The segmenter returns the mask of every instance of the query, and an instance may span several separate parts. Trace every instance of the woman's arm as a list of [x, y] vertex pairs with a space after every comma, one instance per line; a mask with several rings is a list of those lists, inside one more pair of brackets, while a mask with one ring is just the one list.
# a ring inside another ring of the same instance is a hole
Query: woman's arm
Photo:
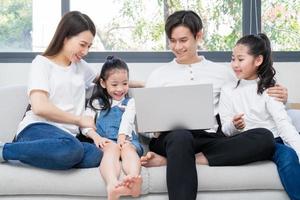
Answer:
[[92, 117], [86, 116], [77, 116], [73, 114], [63, 111], [50, 102], [48, 97], [48, 93], [42, 90], [32, 90], [30, 93], [30, 98], [31, 106], [33, 113], [46, 119], [52, 121], [60, 123], [65, 123], [78, 125], [80, 127], [90, 127], [95, 128], [94, 122]]

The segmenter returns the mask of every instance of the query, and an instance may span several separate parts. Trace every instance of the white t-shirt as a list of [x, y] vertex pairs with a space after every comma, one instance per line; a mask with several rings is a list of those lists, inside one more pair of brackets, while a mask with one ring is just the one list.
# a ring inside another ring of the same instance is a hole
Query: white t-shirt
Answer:
[[[290, 145], [297, 153], [299, 157], [300, 153], [300, 136], [293, 125], [291, 123], [286, 111], [283, 103], [275, 100], [274, 98], [269, 96], [266, 91], [261, 95], [257, 95], [257, 80], [241, 80], [239, 86], [235, 87], [237, 83], [227, 85], [222, 88], [219, 106], [219, 112], [222, 124], [222, 131], [228, 136], [234, 135], [247, 130], [255, 128], [265, 128], [271, 131], [275, 137], [281, 137], [285, 144]], [[246, 126], [243, 130], [237, 130], [233, 124], [232, 120], [234, 115], [244, 113], [244, 118]]]
[[[135, 117], [136, 113], [135, 106], [135, 102], [133, 98], [130, 98], [128, 102], [126, 107], [124, 107], [122, 104], [123, 99], [119, 101], [115, 100], [112, 101], [111, 107], [117, 106], [123, 108], [125, 108], [121, 121], [118, 134], [125, 134], [131, 141], [132, 137], [132, 131], [135, 131], [136, 133], [135, 122]], [[84, 115], [95, 117], [97, 112], [97, 116], [100, 116], [101, 109], [96, 111], [94, 110], [88, 105], [84, 113]], [[100, 107], [99, 101], [98, 100], [94, 100], [92, 103], [95, 108], [99, 109]], [[86, 135], [90, 128], [82, 128], [82, 134]]]
[[[205, 59], [205, 57], [201, 55], [201, 61], [196, 63], [190, 64], [178, 64], [175, 59], [166, 65], [159, 68], [152, 72], [148, 79], [146, 83], [146, 87], [159, 87], [178, 86], [182, 85], [205, 84], [213, 84], [214, 111], [216, 115], [218, 112], [218, 105], [221, 88], [225, 83], [231, 82], [235, 82], [236, 78], [231, 70], [228, 66], [224, 66]], [[215, 120], [215, 129], [210, 131], [217, 131], [218, 125]]]
[[[60, 66], [43, 56], [38, 55], [32, 62], [29, 76], [28, 91], [28, 96], [32, 90], [41, 90], [46, 91], [49, 95], [49, 100], [56, 106], [62, 110], [78, 116], [84, 113], [85, 99], [85, 91], [90, 85], [97, 75], [92, 68], [83, 60], [77, 63], [72, 63], [67, 67]], [[56, 123], [36, 115], [30, 109], [19, 125], [17, 134], [30, 124], [37, 122], [43, 122], [51, 124], [68, 132], [75, 135], [79, 132], [78, 126], [71, 124]]]

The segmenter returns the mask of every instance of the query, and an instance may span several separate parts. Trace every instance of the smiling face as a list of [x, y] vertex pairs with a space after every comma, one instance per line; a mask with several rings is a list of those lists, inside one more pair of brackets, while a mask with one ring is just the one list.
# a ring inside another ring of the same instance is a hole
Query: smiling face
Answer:
[[172, 30], [169, 46], [172, 51], [175, 55], [176, 57], [176, 61], [181, 64], [189, 64], [197, 62], [199, 59], [197, 53], [197, 49], [198, 43], [202, 37], [202, 33], [201, 31], [196, 35], [196, 39], [194, 36], [190, 30], [190, 29], [184, 26], [178, 26], [172, 29]]
[[108, 77], [106, 80], [101, 79], [100, 82], [101, 86], [107, 90], [107, 92], [112, 99], [115, 100], [119, 101], [123, 99], [124, 97], [128, 92], [129, 87], [128, 84], [129, 80], [128, 79], [128, 74], [127, 70], [123, 69], [114, 69], [109, 72]]
[[65, 38], [64, 43], [64, 45], [62, 51], [67, 60], [69, 60], [69, 62], [78, 62], [85, 56], [86, 56], [92, 44], [94, 37], [90, 31], [83, 31], [77, 35], [69, 38]]
[[256, 57], [248, 53], [250, 49], [246, 46], [242, 44], [237, 44], [234, 48], [232, 54], [231, 65], [238, 79], [252, 80], [257, 78], [257, 73], [258, 67], [262, 64], [263, 58], [261, 55]]

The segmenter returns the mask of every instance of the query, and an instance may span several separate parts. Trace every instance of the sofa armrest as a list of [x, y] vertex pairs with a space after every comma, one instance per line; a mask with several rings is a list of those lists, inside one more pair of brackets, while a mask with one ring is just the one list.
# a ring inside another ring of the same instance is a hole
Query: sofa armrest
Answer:
[[26, 91], [26, 86], [24, 85], [12, 85], [8, 86], [0, 87], [0, 137], [0, 141], [5, 142], [12, 141], [16, 133], [19, 122], [21, 121], [24, 114], [26, 110], [26, 108], [28, 104], [28, 99]]

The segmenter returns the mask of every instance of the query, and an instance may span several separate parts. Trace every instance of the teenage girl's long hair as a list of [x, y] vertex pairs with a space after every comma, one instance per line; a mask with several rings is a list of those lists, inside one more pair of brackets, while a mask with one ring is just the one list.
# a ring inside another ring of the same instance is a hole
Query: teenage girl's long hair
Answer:
[[[92, 109], [97, 110], [108, 110], [107, 114], [110, 111], [111, 105], [112, 100], [110, 95], [108, 94], [107, 89], [102, 87], [100, 83], [100, 80], [106, 81], [113, 70], [126, 70], [128, 75], [129, 75], [129, 69], [126, 63], [122, 60], [113, 56], [108, 56], [105, 62], [102, 67], [99, 78], [98, 79], [93, 90], [93, 93], [88, 104]], [[93, 104], [94, 99], [95, 100], [99, 100], [100, 98], [101, 105], [100, 109], [95, 107]]]
[[258, 94], [262, 94], [266, 89], [275, 85], [276, 83], [275, 75], [276, 73], [275, 69], [273, 67], [272, 54], [271, 47], [269, 39], [265, 34], [261, 33], [257, 34], [259, 35], [247, 35], [238, 40], [237, 44], [235, 45], [241, 44], [247, 46], [249, 50], [249, 54], [255, 57], [259, 56], [263, 56], [263, 60], [262, 64], [258, 67], [257, 74], [259, 79], [258, 82], [258, 87], [257, 92]]

